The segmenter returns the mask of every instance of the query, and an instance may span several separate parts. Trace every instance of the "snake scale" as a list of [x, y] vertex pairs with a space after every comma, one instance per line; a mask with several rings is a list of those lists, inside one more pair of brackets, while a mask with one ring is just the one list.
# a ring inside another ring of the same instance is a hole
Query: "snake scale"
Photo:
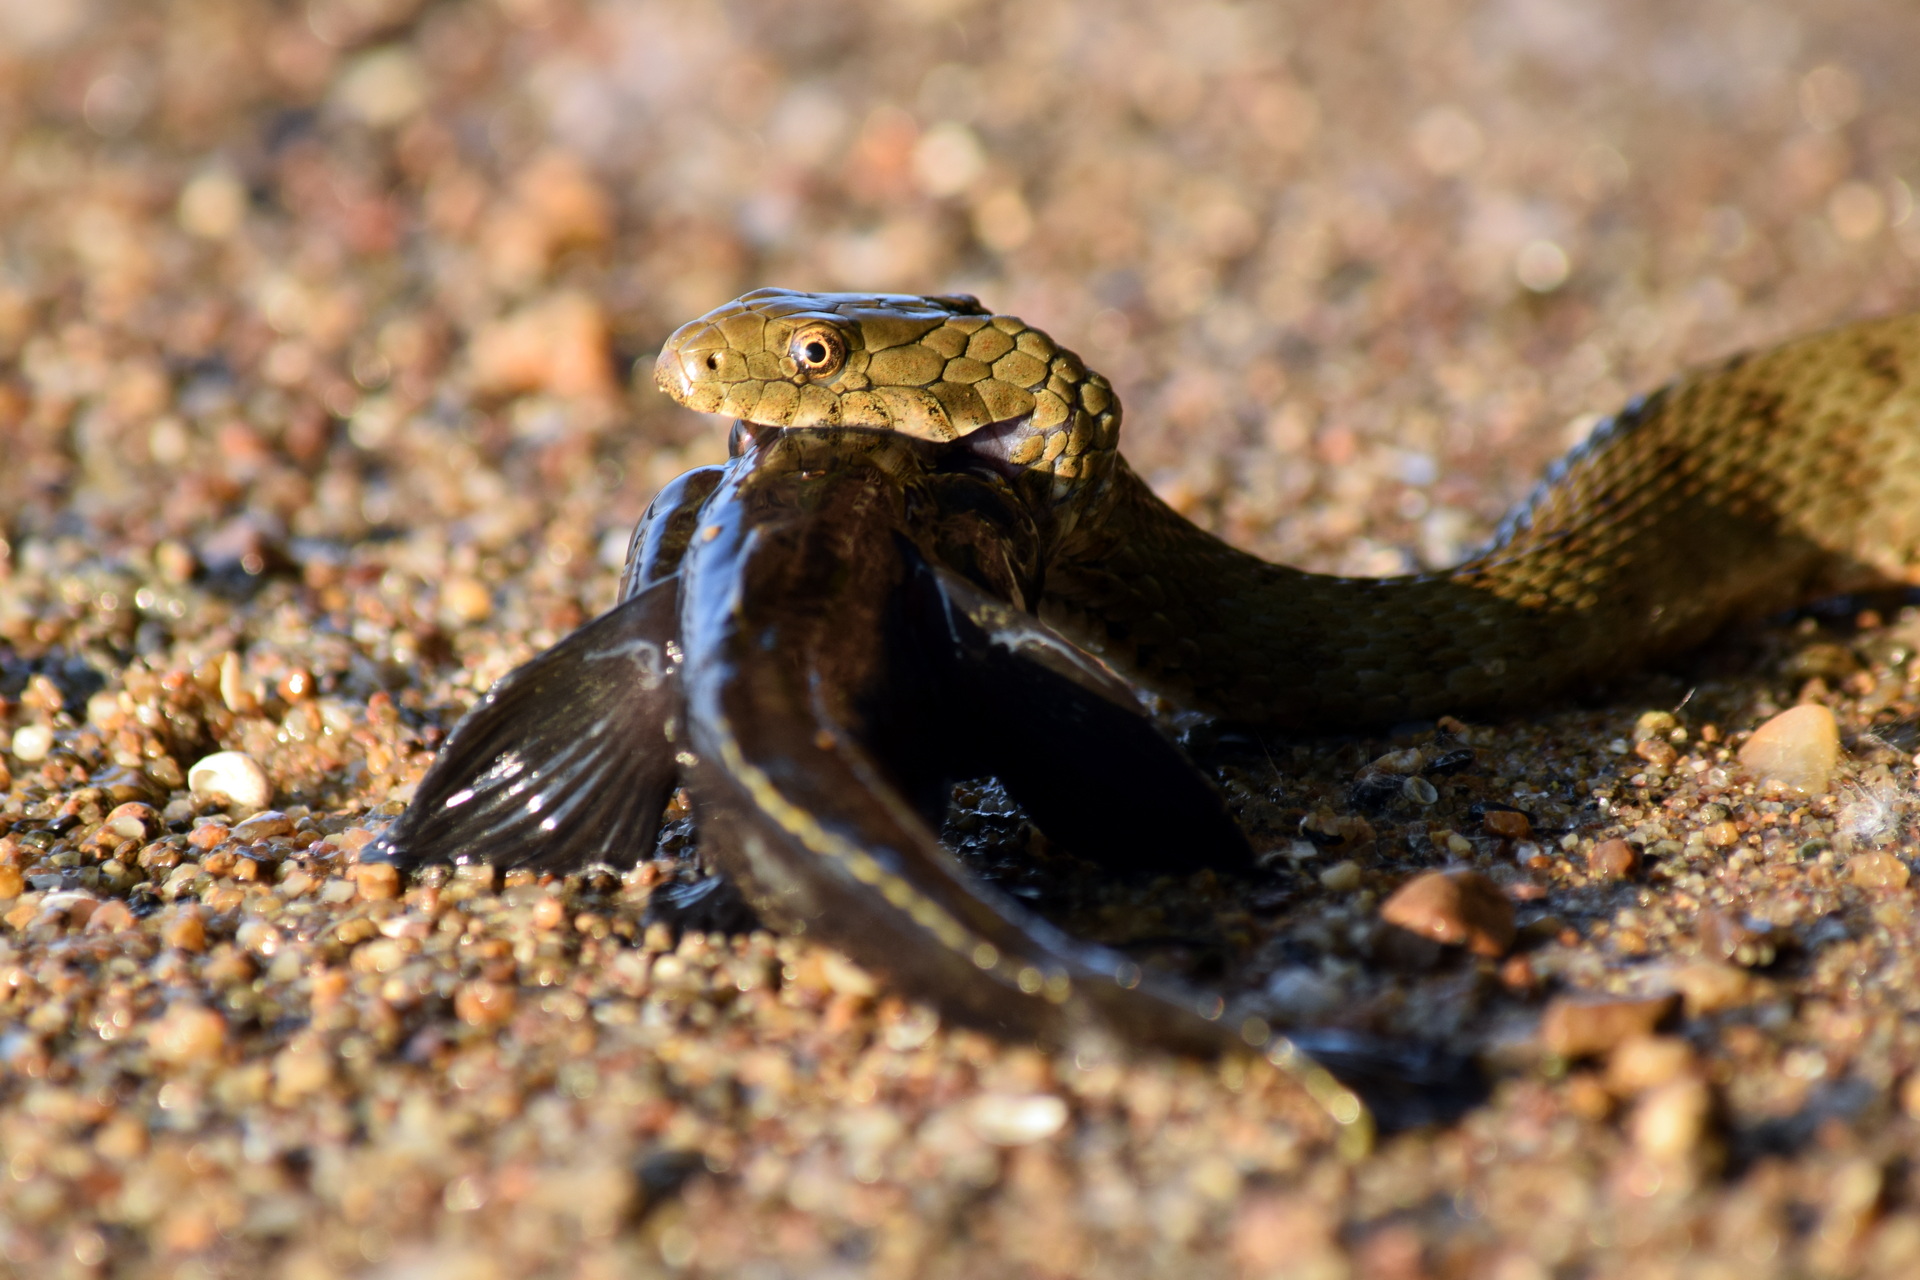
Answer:
[[729, 463], [690, 471], [662, 489], [639, 524], [615, 608], [499, 682], [454, 731], [407, 810], [369, 854], [402, 864], [479, 861], [555, 871], [646, 856], [673, 788], [689, 789], [703, 851], [768, 923], [832, 943], [957, 1020], [1053, 1045], [1140, 1043], [1204, 1054], [1249, 1047], [1296, 1075], [1342, 1121], [1364, 1113], [1314, 1058], [1364, 1089], [1369, 1076], [1420, 1089], [1421, 1065], [1388, 1047], [1267, 1020], [1148, 973], [1119, 953], [1071, 938], [972, 875], [935, 835], [955, 781], [994, 775], [1056, 845], [1123, 872], [1251, 871], [1254, 855], [1216, 794], [1144, 706], [1297, 734], [1521, 707], [1702, 640], [1730, 619], [1908, 574], [1920, 538], [1920, 317], [1869, 321], [1707, 368], [1630, 405], [1561, 462], [1482, 554], [1446, 571], [1376, 580], [1313, 574], [1260, 561], [1192, 525], [1157, 498], [1118, 453], [1121, 407], [1108, 381], [1040, 331], [964, 296], [806, 294], [763, 288], [682, 327], [664, 344], [655, 381], [680, 404], [735, 419]]

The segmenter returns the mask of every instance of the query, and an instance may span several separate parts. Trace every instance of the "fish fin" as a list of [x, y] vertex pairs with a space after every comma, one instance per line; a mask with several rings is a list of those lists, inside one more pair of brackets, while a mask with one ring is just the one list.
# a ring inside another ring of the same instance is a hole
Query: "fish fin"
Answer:
[[940, 586], [952, 605], [948, 616], [963, 658], [955, 670], [954, 716], [969, 725], [980, 764], [999, 778], [1047, 836], [1078, 855], [1125, 873], [1180, 873], [1197, 869], [1250, 870], [1254, 854], [1214, 788], [1142, 709], [1126, 683], [1102, 662], [1029, 615], [981, 596], [969, 583], [943, 572]]
[[664, 807], [677, 778], [669, 724], [679, 713], [677, 580], [667, 579], [627, 600], [499, 680], [455, 728], [404, 812], [369, 854], [407, 868], [442, 861], [561, 872], [599, 861], [624, 868], [650, 852]]

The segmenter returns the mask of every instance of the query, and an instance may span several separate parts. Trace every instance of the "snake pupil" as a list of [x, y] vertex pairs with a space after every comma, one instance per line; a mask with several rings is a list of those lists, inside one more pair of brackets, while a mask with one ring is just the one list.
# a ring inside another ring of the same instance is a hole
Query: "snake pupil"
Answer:
[[817, 341], [806, 344], [805, 353], [809, 363], [817, 365], [825, 362], [828, 353], [823, 343]]

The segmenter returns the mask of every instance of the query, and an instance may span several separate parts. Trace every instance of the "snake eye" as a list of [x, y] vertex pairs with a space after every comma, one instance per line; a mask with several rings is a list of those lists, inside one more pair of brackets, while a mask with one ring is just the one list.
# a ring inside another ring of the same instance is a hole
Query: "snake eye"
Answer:
[[801, 373], [812, 379], [829, 377], [838, 372], [845, 363], [847, 353], [845, 340], [836, 329], [825, 325], [817, 325], [804, 328], [795, 333], [789, 345], [789, 354], [798, 366]]

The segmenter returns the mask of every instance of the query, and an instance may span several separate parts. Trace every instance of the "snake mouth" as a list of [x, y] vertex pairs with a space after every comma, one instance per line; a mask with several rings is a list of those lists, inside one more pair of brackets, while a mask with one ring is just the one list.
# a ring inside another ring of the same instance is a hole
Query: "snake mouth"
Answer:
[[1031, 433], [1032, 413], [988, 424], [959, 438], [955, 443], [1010, 479], [1032, 469], [1031, 465], [1014, 461], [1013, 455]]
[[[1013, 456], [1032, 432], [1031, 413], [984, 425], [953, 440], [946, 446], [963, 453], [1009, 480], [1034, 469], [1031, 463], [1016, 462]], [[822, 430], [818, 427], [797, 427], [753, 422], [745, 418], [736, 418], [731, 423], [728, 441], [728, 456], [737, 458], [784, 433]], [[921, 444], [933, 443], [887, 427], [844, 426], [826, 429], [836, 431], [894, 434]]]

